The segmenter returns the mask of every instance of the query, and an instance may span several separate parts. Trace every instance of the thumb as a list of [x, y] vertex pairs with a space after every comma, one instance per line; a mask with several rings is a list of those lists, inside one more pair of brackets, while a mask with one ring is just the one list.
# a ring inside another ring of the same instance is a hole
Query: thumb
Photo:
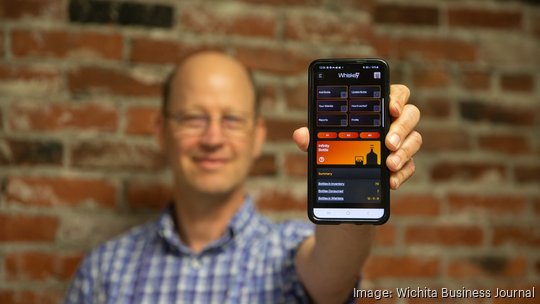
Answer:
[[307, 127], [303, 127], [296, 129], [293, 133], [292, 138], [300, 150], [306, 152], [309, 145], [310, 138], [309, 137], [309, 132]]

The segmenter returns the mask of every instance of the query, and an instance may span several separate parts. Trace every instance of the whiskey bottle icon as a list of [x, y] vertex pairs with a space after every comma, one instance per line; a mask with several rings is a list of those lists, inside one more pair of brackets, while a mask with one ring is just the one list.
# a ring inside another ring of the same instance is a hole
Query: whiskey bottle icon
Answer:
[[370, 146], [371, 150], [367, 155], [366, 157], [367, 159], [366, 165], [377, 165], [378, 163], [378, 156], [373, 150], [373, 145]]

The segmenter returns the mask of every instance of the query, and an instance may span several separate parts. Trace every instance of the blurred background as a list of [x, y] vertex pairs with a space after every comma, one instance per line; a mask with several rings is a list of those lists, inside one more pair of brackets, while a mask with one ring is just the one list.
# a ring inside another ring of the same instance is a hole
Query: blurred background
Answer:
[[[307, 66], [312, 59], [327, 57], [383, 57], [390, 62], [392, 83], [404, 83], [412, 90], [411, 102], [419, 107], [423, 116], [419, 127], [424, 139], [423, 150], [415, 157], [416, 175], [392, 195], [391, 220], [377, 229], [376, 243], [364, 272], [364, 289], [407, 287], [486, 289], [536, 288], [536, 300], [510, 299], [514, 303], [540, 301], [540, 5], [537, 1], [467, 0], [414, 1], [244, 0], [229, 1], [111, 0], [0, 0], [0, 303], [58, 303], [84, 252], [133, 226], [155, 217], [170, 198], [169, 176], [152, 134], [154, 117], [160, 107], [160, 85], [176, 61], [197, 50], [214, 49], [230, 53], [254, 70], [270, 132], [263, 157], [255, 164], [249, 186], [260, 210], [273, 219], [306, 218], [306, 156], [290, 141], [292, 130], [307, 123]], [[418, 303], [423, 299], [394, 299], [384, 303]], [[475, 299], [480, 303], [497, 303], [502, 299]]]

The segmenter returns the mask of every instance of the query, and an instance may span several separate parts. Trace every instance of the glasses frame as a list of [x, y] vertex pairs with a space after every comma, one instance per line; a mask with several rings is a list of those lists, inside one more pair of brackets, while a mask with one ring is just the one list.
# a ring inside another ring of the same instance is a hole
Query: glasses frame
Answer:
[[221, 130], [225, 137], [239, 137], [247, 135], [254, 125], [255, 119], [255, 114], [223, 114], [216, 117], [200, 112], [194, 112], [182, 111], [173, 113], [169, 112], [162, 113], [163, 117], [168, 120], [173, 122], [180, 133], [187, 136], [201, 136], [206, 133], [213, 122], [217, 120], [220, 126]]

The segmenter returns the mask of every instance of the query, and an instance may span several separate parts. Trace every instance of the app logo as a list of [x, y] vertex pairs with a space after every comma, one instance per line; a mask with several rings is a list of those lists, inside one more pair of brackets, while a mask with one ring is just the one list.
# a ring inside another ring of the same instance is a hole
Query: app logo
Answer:
[[358, 72], [354, 73], [338, 73], [338, 77], [341, 78], [353, 78], [358, 79], [360, 74], [361, 73]]

